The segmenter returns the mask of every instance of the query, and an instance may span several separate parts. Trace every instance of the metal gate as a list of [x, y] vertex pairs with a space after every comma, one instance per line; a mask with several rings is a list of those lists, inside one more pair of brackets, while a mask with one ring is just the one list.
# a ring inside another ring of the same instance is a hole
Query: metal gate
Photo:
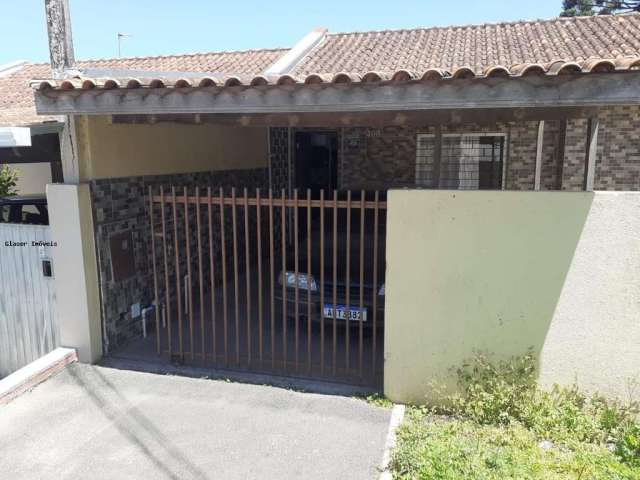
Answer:
[[381, 386], [384, 318], [384, 267], [386, 203], [379, 192], [332, 192], [328, 199], [323, 190], [300, 197], [296, 189], [289, 198], [284, 190], [279, 193], [243, 190], [239, 196], [236, 190], [162, 187], [157, 191], [149, 190], [149, 206], [154, 296], [157, 352], [179, 362], [203, 363], [219, 367], [302, 377], [321, 378], [373, 386]]
[[49, 226], [1, 223], [0, 228], [0, 379], [55, 349], [60, 344], [57, 330], [54, 273], [50, 257], [51, 233]]

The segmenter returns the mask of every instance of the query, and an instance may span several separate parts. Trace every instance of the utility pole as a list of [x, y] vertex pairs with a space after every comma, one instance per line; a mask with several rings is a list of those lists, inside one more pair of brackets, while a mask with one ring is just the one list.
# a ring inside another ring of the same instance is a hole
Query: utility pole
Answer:
[[45, 7], [49, 45], [51, 66], [55, 78], [63, 78], [65, 70], [72, 68], [75, 62], [71, 28], [70, 12], [68, 0], [45, 0]]

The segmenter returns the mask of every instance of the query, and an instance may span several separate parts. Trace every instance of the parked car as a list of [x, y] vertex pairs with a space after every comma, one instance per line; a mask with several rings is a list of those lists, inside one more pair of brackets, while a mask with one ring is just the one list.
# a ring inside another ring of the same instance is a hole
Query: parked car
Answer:
[[49, 225], [49, 220], [46, 197], [43, 195], [27, 195], [23, 196], [16, 196], [0, 197], [0, 223], [28, 224], [35, 225]]
[[[275, 293], [277, 306], [282, 305], [282, 286], [284, 282], [288, 316], [295, 315], [295, 291], [298, 286], [298, 313], [301, 318], [306, 318], [308, 294], [312, 310], [312, 321], [319, 322], [323, 316], [327, 324], [333, 321], [334, 313], [339, 324], [350, 321], [354, 327], [361, 322], [365, 328], [373, 326], [374, 296], [376, 305], [376, 327], [382, 326], [384, 321], [385, 287], [385, 221], [383, 214], [380, 219], [377, 235], [377, 275], [374, 280], [374, 253], [376, 237], [372, 223], [365, 223], [364, 240], [363, 282], [360, 281], [360, 226], [358, 216], [352, 219], [349, 238], [347, 242], [346, 222], [339, 222], [341, 229], [336, 232], [337, 244], [334, 281], [333, 229], [330, 217], [325, 220], [323, 263], [320, 258], [321, 232], [318, 219], [314, 218], [311, 234], [312, 253], [311, 260], [311, 277], [308, 276], [307, 243], [308, 237], [305, 231], [299, 238], [298, 273], [296, 277], [294, 249], [289, 247], [287, 257], [287, 270], [279, 274], [279, 286]], [[347, 302], [347, 243], [349, 246], [349, 293]], [[324, 269], [324, 299], [321, 298], [321, 269]], [[360, 308], [361, 284], [363, 297], [362, 308]], [[334, 287], [336, 295], [335, 310], [333, 301]]]

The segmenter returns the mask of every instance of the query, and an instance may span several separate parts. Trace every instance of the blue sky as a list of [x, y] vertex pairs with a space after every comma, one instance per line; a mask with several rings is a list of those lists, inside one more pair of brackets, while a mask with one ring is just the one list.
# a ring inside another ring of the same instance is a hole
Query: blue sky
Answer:
[[[221, 50], [236, 50], [290, 46], [316, 26], [326, 27], [332, 32], [427, 26], [438, 26], [554, 17], [559, 13], [562, 0], [517, 1], [513, 0], [463, 0], [459, 1], [429, 0], [322, 0], [318, 1], [290, 0], [257, 1], [247, 0], [224, 1], [204, 0], [70, 0], [76, 57], [80, 59], [117, 56], [117, 32], [134, 34], [122, 42], [122, 56], [139, 56]], [[16, 60], [49, 61], [44, 14], [44, 0], [0, 0], [0, 65]]]

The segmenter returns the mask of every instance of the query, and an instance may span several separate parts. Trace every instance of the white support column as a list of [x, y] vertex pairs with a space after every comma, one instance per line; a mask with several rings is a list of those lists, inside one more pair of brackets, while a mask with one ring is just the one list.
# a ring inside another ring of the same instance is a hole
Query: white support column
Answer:
[[599, 122], [598, 118], [590, 118], [589, 121], [588, 128], [585, 163], [584, 180], [584, 191], [594, 191], [596, 157], [597, 153], [597, 140], [599, 128]]
[[63, 171], [63, 178], [66, 183], [77, 183], [80, 179], [80, 172], [78, 156], [78, 145], [76, 129], [76, 119], [72, 116], [66, 116], [63, 129], [59, 134], [62, 167]]
[[541, 187], [541, 181], [542, 159], [542, 153], [544, 137], [544, 120], [540, 120], [538, 124], [537, 135], [536, 154], [535, 165], [534, 186], [534, 190], [539, 191]]
[[67, 184], [48, 184], [47, 189], [47, 196], [52, 238], [57, 244], [52, 250], [54, 279], [56, 287], [58, 328], [62, 347], [76, 348], [80, 362], [91, 363], [96, 362], [102, 355], [102, 340], [97, 265], [90, 192], [88, 184], [71, 185]]

